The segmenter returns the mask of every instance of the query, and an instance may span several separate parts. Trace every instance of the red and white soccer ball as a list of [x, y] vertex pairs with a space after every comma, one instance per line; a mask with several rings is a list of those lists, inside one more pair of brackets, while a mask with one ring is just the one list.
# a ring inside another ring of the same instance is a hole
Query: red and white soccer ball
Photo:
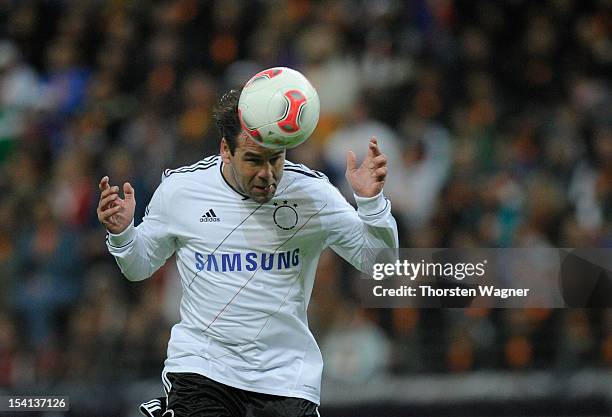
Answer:
[[284, 67], [276, 67], [259, 72], [246, 83], [241, 93], [238, 106], [238, 113], [242, 127], [248, 135], [263, 146], [272, 149], [286, 149], [295, 147], [307, 140], [315, 129], [318, 122], [320, 110], [319, 98], [315, 89], [306, 78], [298, 71]]

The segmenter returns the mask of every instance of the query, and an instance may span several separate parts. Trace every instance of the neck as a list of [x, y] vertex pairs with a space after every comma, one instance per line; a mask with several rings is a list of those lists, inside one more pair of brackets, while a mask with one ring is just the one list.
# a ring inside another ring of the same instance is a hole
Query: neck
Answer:
[[232, 187], [236, 189], [236, 182], [234, 174], [233, 176], [233, 171], [230, 166], [230, 164], [225, 163], [222, 165], [222, 169], [221, 171], [224, 178]]
[[240, 194], [246, 196], [246, 193], [243, 192], [238, 184], [235, 172], [231, 164], [223, 163], [221, 173], [226, 182], [230, 185], [230, 187]]

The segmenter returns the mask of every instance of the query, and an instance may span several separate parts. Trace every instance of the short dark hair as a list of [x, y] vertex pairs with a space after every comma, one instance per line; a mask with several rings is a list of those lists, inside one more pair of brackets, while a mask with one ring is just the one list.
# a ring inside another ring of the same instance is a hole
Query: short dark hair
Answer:
[[231, 153], [233, 155], [237, 145], [236, 140], [242, 129], [238, 115], [238, 104], [241, 92], [241, 90], [232, 89], [225, 93], [218, 101], [214, 111], [215, 124], [219, 130], [221, 137], [226, 139]]

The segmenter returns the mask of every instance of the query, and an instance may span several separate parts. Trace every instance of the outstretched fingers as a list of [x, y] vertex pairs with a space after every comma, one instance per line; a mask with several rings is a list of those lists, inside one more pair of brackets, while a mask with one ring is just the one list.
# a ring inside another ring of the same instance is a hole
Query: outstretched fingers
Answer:
[[371, 159], [369, 163], [369, 168], [372, 169], [376, 169], [386, 165], [387, 161], [387, 159], [385, 155], [381, 154]]
[[121, 200], [119, 197], [119, 186], [108, 186], [102, 191], [100, 196], [99, 207], [103, 209], [109, 204], [116, 202], [120, 202]]
[[122, 206], [118, 205], [116, 205], [112, 207], [105, 210], [101, 211], [102, 219], [106, 221], [108, 221], [114, 215], [118, 213], [122, 208]]
[[368, 154], [373, 158], [374, 158], [382, 154], [379, 147], [378, 142], [376, 137], [371, 137], [368, 147]]
[[376, 137], [371, 137], [369, 144], [369, 155], [370, 159], [369, 166], [372, 177], [378, 182], [384, 182], [387, 175], [388, 170], [387, 165], [387, 156], [381, 152]]
[[129, 182], [127, 182], [123, 184], [123, 189], [125, 200], [134, 198], [134, 189]]
[[104, 176], [101, 180], [99, 184], [99, 187], [100, 191], [103, 191], [109, 188], [109, 178], [108, 176]]
[[[107, 229], [110, 233], [120, 233], [129, 225], [133, 218], [136, 201], [135, 200], [135, 191], [129, 182], [124, 183], [122, 187], [110, 185], [109, 176], [105, 176], [99, 181], [100, 196], [97, 209], [98, 219]], [[123, 198], [120, 197], [121, 188], [124, 194]]]
[[110, 204], [114, 202], [119, 198], [118, 194], [114, 193], [108, 195], [100, 200], [99, 207], [105, 209], [108, 205], [110, 208]]
[[351, 172], [357, 169], [357, 165], [356, 156], [353, 151], [348, 151], [346, 155], [346, 159], [347, 173]]
[[386, 166], [382, 166], [374, 171], [374, 178], [379, 182], [381, 182], [385, 180], [388, 171]]

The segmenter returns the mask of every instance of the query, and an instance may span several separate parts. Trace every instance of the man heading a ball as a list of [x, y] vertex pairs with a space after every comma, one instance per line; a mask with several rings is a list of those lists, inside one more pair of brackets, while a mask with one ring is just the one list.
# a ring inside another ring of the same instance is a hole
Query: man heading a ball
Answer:
[[174, 253], [182, 284], [181, 321], [173, 326], [162, 377], [167, 397], [142, 404], [141, 411], [148, 416], [199, 417], [303, 417], [318, 416], [322, 362], [320, 351], [308, 327], [306, 311], [312, 291], [319, 256], [325, 248], [330, 247], [357, 268], [366, 272], [368, 260], [363, 257], [370, 248], [398, 248], [397, 227], [388, 201], [381, 193], [387, 173], [386, 158], [381, 152], [375, 138], [370, 139], [366, 159], [358, 167], [353, 152], [348, 152], [346, 176], [354, 191], [358, 209], [354, 209], [322, 173], [285, 160], [285, 150], [266, 147], [246, 133], [238, 114], [239, 91], [230, 91], [220, 100], [216, 113], [216, 122], [222, 136], [219, 155], [208, 157], [192, 165], [164, 172], [161, 183], [152, 198], [142, 223], [136, 228], [133, 224], [135, 205], [134, 190], [128, 182], [123, 184], [124, 198], [119, 197], [119, 187], [110, 185], [108, 176], [101, 179], [98, 218], [108, 231], [107, 245], [127, 279], [135, 281], [148, 278]]

